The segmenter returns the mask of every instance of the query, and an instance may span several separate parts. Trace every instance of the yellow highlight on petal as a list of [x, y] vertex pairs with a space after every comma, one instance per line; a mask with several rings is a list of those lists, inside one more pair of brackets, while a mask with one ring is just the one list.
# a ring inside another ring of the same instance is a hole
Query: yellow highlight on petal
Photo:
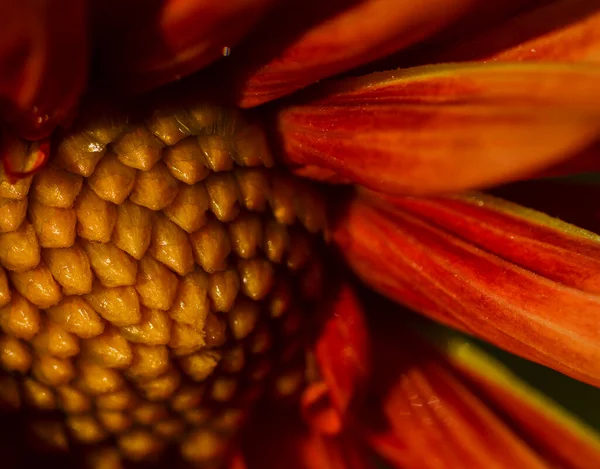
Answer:
[[454, 196], [450, 196], [449, 198], [473, 204], [482, 207], [486, 207], [490, 209], [500, 211], [510, 215], [525, 219], [529, 222], [534, 222], [573, 236], [587, 239], [595, 243], [600, 243], [600, 236], [594, 233], [561, 220], [536, 210], [528, 208], [518, 204], [486, 194], [478, 192], [470, 192]]
[[597, 457], [600, 461], [600, 434], [557, 403], [533, 387], [523, 381], [513, 373], [504, 365], [467, 340], [456, 336], [444, 343], [444, 352], [451, 362], [468, 373], [474, 375], [477, 380], [481, 380], [501, 389], [520, 400], [529, 407], [555, 422], [556, 426], [561, 428], [574, 439], [579, 439], [582, 444], [588, 445], [590, 450], [598, 453]]

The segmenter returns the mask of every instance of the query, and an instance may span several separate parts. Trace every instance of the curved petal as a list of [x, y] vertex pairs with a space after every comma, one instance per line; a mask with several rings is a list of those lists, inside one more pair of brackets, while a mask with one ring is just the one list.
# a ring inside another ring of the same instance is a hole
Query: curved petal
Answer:
[[301, 397], [301, 411], [303, 419], [312, 430], [323, 435], [338, 435], [342, 430], [343, 424], [341, 414], [332, 402], [330, 389], [326, 382], [322, 381], [318, 381], [307, 386]]
[[483, 249], [524, 268], [570, 287], [596, 294], [600, 294], [600, 237], [594, 234], [531, 209], [480, 193], [475, 193], [439, 199], [383, 197], [388, 203], [406, 210], [414, 215], [464, 239], [470, 240]]
[[235, 463], [239, 469], [279, 469], [283, 467], [290, 469], [374, 469], [366, 449], [354, 436], [343, 434], [334, 438], [323, 436], [310, 431], [295, 414], [278, 411], [273, 413], [263, 414], [248, 429], [242, 442], [242, 454], [245, 461], [245, 468], [238, 459]]
[[94, 4], [95, 42], [98, 48], [98, 70], [103, 77], [119, 89], [139, 93], [184, 77], [223, 56], [251, 29], [275, 0], [229, 0], [225, 1], [203, 0], [182, 1], [178, 0], [96, 0]]
[[288, 0], [269, 16], [237, 54], [232, 55], [232, 74], [240, 78], [238, 88], [240, 106], [245, 107], [254, 106], [290, 93], [324, 78], [382, 57], [419, 40], [448, 24], [458, 16], [478, 2], [473, 0], [430, 0], [425, 9], [421, 2], [397, 0], [330, 0], [326, 2], [319, 0]]
[[[594, 258], [600, 245], [599, 238], [591, 233], [564, 228], [560, 223], [547, 223], [538, 217], [517, 217], [483, 203], [482, 226], [472, 228], [474, 217], [467, 223], [452, 218], [463, 218], [460, 210], [436, 222], [448, 205], [446, 200], [430, 203], [442, 205], [435, 222], [422, 215], [405, 210], [402, 198], [384, 200], [372, 193], [361, 195], [350, 202], [333, 227], [333, 237], [348, 262], [363, 280], [377, 290], [437, 320], [483, 338], [507, 350], [556, 369], [578, 379], [600, 387], [600, 295], [577, 289], [582, 287], [595, 292], [596, 262]], [[581, 260], [583, 276], [579, 277], [574, 267], [575, 259]], [[510, 243], [510, 236], [520, 236], [523, 246]], [[510, 258], [519, 258], [524, 268], [511, 263]], [[491, 220], [497, 220], [500, 228], [495, 230]], [[467, 204], [465, 212], [474, 207]]]
[[22, 0], [3, 3], [0, 35], [0, 118], [8, 123], [25, 138], [36, 139], [45, 137], [59, 124], [68, 118], [74, 108], [85, 85], [87, 69], [87, 2], [82, 0], [61, 0], [51, 1]]
[[278, 127], [283, 149], [283, 159], [302, 175], [308, 169], [313, 176], [321, 171], [330, 178], [332, 172], [344, 179], [384, 192], [419, 194], [454, 190], [497, 183], [521, 177], [563, 160], [580, 151], [600, 136], [600, 68], [594, 66], [547, 64], [457, 64], [424, 67], [376, 74], [335, 82], [304, 103], [283, 108], [278, 115]]
[[425, 56], [433, 62], [443, 61], [474, 60], [513, 61], [521, 60], [532, 61], [581, 62], [600, 63], [600, 6], [596, 0], [559, 0], [531, 11], [526, 12], [472, 37], [468, 37], [456, 43], [443, 45], [435, 52]]
[[332, 399], [336, 407], [343, 414], [355, 397], [365, 386], [368, 374], [368, 365], [370, 361], [368, 347], [368, 331], [362, 309], [349, 284], [343, 284], [338, 290], [333, 292], [330, 299], [323, 308], [327, 315], [317, 338], [315, 346], [315, 354], [321, 375], [326, 382]]
[[469, 381], [476, 392], [497, 408], [538, 451], [558, 466], [576, 469], [587, 469], [600, 466], [600, 442], [597, 435], [545, 396], [521, 381], [506, 368], [474, 346], [462, 340], [452, 340], [445, 349], [447, 358], [460, 370], [462, 375]]
[[571, 159], [562, 162], [545, 170], [535, 177], [557, 177], [600, 171], [600, 142], [595, 142], [595, 143]]
[[525, 181], [503, 186], [493, 189], [492, 193], [497, 196], [524, 206], [530, 207], [554, 217], [596, 233], [600, 233], [600, 206], [589, 202], [600, 198], [600, 185], [597, 180], [585, 182], [587, 178], [597, 178], [597, 174], [592, 174], [575, 176], [575, 181], [568, 179], [552, 179]]
[[385, 330], [374, 331], [374, 362], [377, 366], [373, 380], [373, 401], [382, 407], [382, 414], [377, 422], [368, 416], [376, 415], [372, 409], [367, 409], [363, 419], [363, 426], [368, 440], [374, 449], [395, 465], [403, 469], [450, 469], [460, 467], [506, 469], [515, 467], [540, 469], [548, 467], [543, 460], [462, 382], [461, 378], [443, 357], [413, 334], [408, 333], [396, 322], [396, 328], [387, 323]]
[[[455, 344], [445, 350], [435, 349], [394, 312], [394, 316], [382, 315], [373, 330], [374, 348], [373, 407], [366, 409], [361, 423], [369, 442], [386, 458], [403, 469], [416, 469], [468, 467], [505, 468], [540, 468], [558, 467], [580, 469], [596, 467], [600, 457], [598, 437], [583, 429], [570, 415], [559, 410], [553, 404], [553, 413], [542, 407], [551, 401], [534, 393], [515, 377], [488, 359], [485, 368], [480, 364], [487, 358], [481, 353], [477, 353], [477, 363]], [[564, 448], [553, 448], [561, 435], [565, 435]], [[382, 404], [382, 414], [376, 421], [374, 407]], [[527, 421], [527, 417], [539, 418], [539, 421]], [[483, 383], [487, 383], [490, 389], [484, 389]]]

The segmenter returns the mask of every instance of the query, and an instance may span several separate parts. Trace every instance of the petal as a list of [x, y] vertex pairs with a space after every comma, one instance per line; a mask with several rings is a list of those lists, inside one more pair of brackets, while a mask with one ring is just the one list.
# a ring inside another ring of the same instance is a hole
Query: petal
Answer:
[[514, 61], [520, 60], [600, 63], [600, 9], [597, 0], [560, 0], [524, 13], [476, 35], [462, 40], [457, 43], [442, 45], [435, 53], [426, 55], [428, 59], [434, 62], [443, 61], [472, 60]]
[[283, 150], [284, 161], [301, 172], [306, 166], [315, 174], [319, 168], [330, 176], [332, 172], [343, 178], [383, 192], [419, 194], [455, 190], [469, 187], [493, 184], [525, 176], [576, 154], [597, 138], [600, 132], [600, 69], [594, 66], [551, 64], [451, 64], [380, 73], [334, 82], [304, 103], [285, 108], [278, 113], [278, 128]]
[[330, 299], [323, 308], [327, 315], [323, 320], [323, 324], [315, 345], [315, 354], [319, 367], [320, 374], [326, 382], [333, 401], [337, 409], [343, 413], [364, 386], [368, 375], [369, 354], [368, 347], [368, 331], [362, 309], [350, 285], [345, 283], [337, 290], [332, 292]]
[[284, 2], [257, 29], [258, 33], [249, 39], [238, 55], [239, 59], [232, 57], [233, 74], [241, 78], [239, 86], [239, 102], [242, 107], [251, 107], [290, 93], [320, 79], [377, 59], [415, 42], [448, 24], [473, 4], [473, 0], [430, 0], [426, 9], [420, 2], [396, 0], [330, 0], [324, 3], [320, 0], [294, 0]]
[[237, 452], [232, 458], [232, 459], [227, 467], [229, 468], [227, 469], [247, 469], [247, 466], [243, 457], [241, 453]]
[[378, 422], [368, 417], [375, 414], [372, 409], [367, 409], [363, 425], [368, 439], [374, 449], [391, 462], [404, 469], [421, 469], [469, 467], [486, 468], [548, 468], [543, 460], [489, 408], [462, 382], [461, 378], [444, 358], [398, 322], [388, 322], [385, 327], [374, 331], [374, 362], [376, 367], [373, 382], [373, 401], [382, 407], [382, 414]]
[[242, 442], [242, 453], [245, 460], [246, 467], [237, 465], [241, 469], [279, 469], [283, 467], [290, 469], [374, 469], [364, 446], [353, 436], [345, 434], [335, 438], [326, 437], [312, 432], [298, 419], [296, 415], [279, 411], [275, 412], [271, 410], [261, 414], [261, 419], [255, 419], [254, 425], [250, 426]]
[[516, 429], [549, 460], [555, 461], [559, 467], [582, 469], [600, 466], [600, 444], [597, 435], [545, 396], [520, 380], [505, 367], [465, 340], [458, 339], [450, 342], [445, 351], [448, 358], [470, 382], [475, 390], [504, 414]]
[[504, 200], [479, 193], [475, 193], [439, 199], [384, 197], [387, 202], [412, 213], [416, 216], [458, 236], [475, 242], [478, 246], [511, 262], [550, 279], [571, 287], [596, 294], [600, 293], [600, 237], [594, 234], [544, 214]]
[[36, 139], [45, 137], [60, 123], [69, 117], [85, 85], [87, 65], [87, 43], [86, 30], [87, 2], [80, 0], [65, 0], [49, 1], [23, 0], [4, 3], [2, 13], [3, 17], [0, 35], [0, 118], [6, 121], [25, 138]]
[[[587, 282], [568, 269], [578, 254], [584, 270], [591, 278], [595, 277], [593, 254], [598, 245], [598, 236], [573, 229], [566, 231], [558, 221], [553, 225], [540, 217], [531, 222], [530, 235], [543, 237], [537, 246], [534, 237], [525, 236], [524, 219], [516, 216], [514, 226], [510, 223], [512, 215], [492, 210], [485, 215], [505, 224], [503, 231], [513, 230], [529, 247], [531, 254], [524, 256], [523, 265], [534, 267], [545, 275], [568, 280], [570, 286], [542, 276], [484, 249], [491, 246], [498, 254], [516, 257], [527, 249], [503, 244], [511, 235], [492, 230], [488, 220], [481, 229], [482, 240], [461, 237], [401, 207], [400, 198], [392, 204], [372, 194], [356, 197], [334, 223], [333, 237], [348, 262], [365, 282], [384, 294], [444, 323], [483, 338], [507, 350], [556, 369], [577, 379], [600, 386], [600, 296], [575, 288], [582, 285], [594, 290], [595, 281]], [[469, 228], [460, 222], [452, 223], [446, 220], [448, 225], [467, 236]], [[550, 260], [538, 263], [544, 256], [539, 255], [538, 249], [553, 257], [555, 267]], [[561, 261], [559, 251], [566, 256]]]
[[309, 384], [301, 396], [301, 409], [303, 420], [312, 430], [324, 435], [339, 435], [343, 427], [342, 418], [339, 412], [332, 403], [330, 389], [326, 382], [322, 381]]
[[118, 0], [107, 1], [101, 0], [94, 3], [95, 41], [98, 47], [98, 70], [106, 80], [119, 89], [139, 93], [176, 80], [198, 70], [226, 54], [228, 49], [235, 45], [258, 20], [274, 0], [229, 0], [225, 1], [203, 0], [182, 1], [178, 0], [130, 0], [126, 1]]
[[595, 233], [600, 233], [600, 208], [597, 204], [589, 203], [589, 201], [600, 199], [600, 186], [597, 181], [587, 180], [598, 176], [593, 174], [575, 176], [568, 179], [550, 179], [521, 182], [503, 186], [493, 189], [492, 193], [497, 196], [525, 206], [530, 207]]
[[579, 174], [589, 172], [595, 172], [600, 171], [600, 143], [596, 142], [593, 145], [587, 148], [582, 152], [578, 154], [574, 157], [549, 168], [535, 177], [554, 177], [567, 176], [573, 174]]
[[[373, 327], [374, 349], [373, 408], [368, 408], [361, 423], [371, 444], [385, 457], [403, 469], [473, 467], [506, 468], [540, 468], [557, 467], [582, 469], [596, 467], [599, 459], [598, 438], [589, 431], [585, 433], [575, 419], [552, 403], [553, 413], [542, 407], [551, 403], [548, 399], [532, 391], [511, 374], [478, 351], [478, 363], [455, 343], [441, 350], [433, 347], [395, 311], [389, 308], [382, 312]], [[563, 449], [551, 447], [561, 435], [567, 435]], [[373, 419], [373, 409], [380, 404], [383, 410], [378, 420]], [[489, 391], [480, 383], [492, 383]], [[487, 359], [485, 368], [479, 364]], [[546, 428], [541, 427], [542, 422], [549, 424]]]

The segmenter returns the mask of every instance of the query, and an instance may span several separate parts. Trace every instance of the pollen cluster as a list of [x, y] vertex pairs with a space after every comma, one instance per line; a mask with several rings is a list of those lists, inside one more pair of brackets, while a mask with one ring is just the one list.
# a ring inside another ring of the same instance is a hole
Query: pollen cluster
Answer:
[[[261, 129], [247, 122], [238, 111], [203, 102], [150, 110], [135, 118], [122, 114], [95, 116], [79, 123], [55, 145], [49, 164], [33, 176], [12, 183], [0, 173], [0, 410], [17, 414], [31, 451], [70, 452], [83, 447], [89, 467], [116, 468], [127, 462], [154, 461], [167, 451], [175, 451], [186, 461], [202, 467], [218, 467], [258, 399], [270, 392], [275, 396], [295, 393], [303, 380], [301, 357], [306, 323], [322, 288], [322, 267], [318, 254], [318, 232], [324, 228], [323, 206], [313, 188], [272, 168], [273, 160]], [[27, 158], [27, 144], [23, 142], [23, 159]]]

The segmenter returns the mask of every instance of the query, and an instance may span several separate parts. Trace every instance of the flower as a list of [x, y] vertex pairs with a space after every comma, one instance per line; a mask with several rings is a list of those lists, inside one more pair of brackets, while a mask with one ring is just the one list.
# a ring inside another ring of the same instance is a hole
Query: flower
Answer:
[[[465, 192], [529, 178], [598, 169], [596, 153], [600, 122], [598, 6], [591, 0], [481, 2], [476, 0], [436, 0], [428, 3], [387, 0], [334, 0], [324, 6], [318, 1], [233, 0], [220, 5], [210, 1], [82, 2], [63, 0], [64, 12], [43, 2], [11, 3], [0, 47], [0, 113], [8, 129], [2, 143], [10, 148], [7, 170], [18, 164], [12, 130], [28, 138], [46, 137], [58, 124], [67, 124], [86, 85], [89, 93], [144, 93], [207, 67], [186, 84], [224, 90], [227, 98], [242, 108], [252, 107], [267, 126], [273, 150], [294, 174], [330, 183], [328, 238], [357, 276], [373, 289], [438, 321], [597, 387], [600, 382], [598, 339], [598, 279], [600, 238], [595, 234], [490, 194]], [[397, 307], [368, 295], [365, 302], [354, 292], [361, 289], [342, 272], [340, 285], [324, 307], [313, 349], [315, 359], [301, 403], [304, 424], [294, 414], [260, 415], [232, 461], [233, 467], [295, 467], [371, 467], [373, 450], [396, 467], [597, 467], [600, 459], [597, 441], [568, 417], [547, 411], [550, 404], [477, 349], [455, 338], [443, 344], [420, 337], [422, 326], [411, 325]], [[586, 224], [593, 220], [593, 208], [572, 205], [578, 190], [597, 196], [595, 187], [541, 183], [531, 192], [502, 187], [496, 192]], [[92, 425], [84, 417], [71, 424], [90, 436]], [[212, 443], [201, 436], [188, 447], [191, 453]], [[150, 444], [141, 437], [128, 447]], [[33, 154], [46, 156], [45, 142]], [[352, 192], [334, 184], [353, 185]], [[112, 461], [110, 449], [102, 461]], [[558, 202], [568, 202], [565, 213]]]

